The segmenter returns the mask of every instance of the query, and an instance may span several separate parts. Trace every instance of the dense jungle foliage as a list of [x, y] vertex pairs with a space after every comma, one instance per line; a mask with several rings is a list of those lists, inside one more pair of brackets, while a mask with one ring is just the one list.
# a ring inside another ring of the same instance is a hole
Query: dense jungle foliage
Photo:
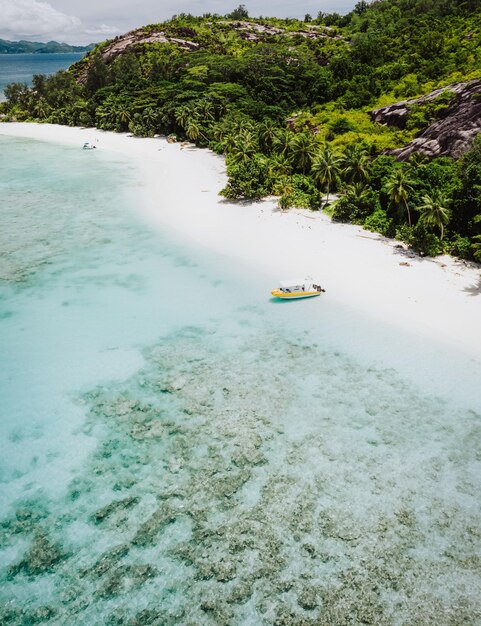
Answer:
[[[403, 240], [421, 253], [433, 255], [446, 251], [462, 257], [481, 260], [481, 137], [459, 162], [445, 157], [427, 161], [415, 155], [409, 163], [400, 163], [383, 151], [406, 144], [431, 122], [441, 116], [449, 104], [450, 92], [411, 111], [406, 129], [389, 128], [372, 122], [369, 113], [372, 108], [429, 92], [438, 87], [481, 76], [481, 8], [478, 0], [377, 0], [370, 3], [360, 0], [348, 15], [330, 14], [306, 15], [304, 20], [268, 18], [251, 19], [247, 25], [248, 13], [243, 4], [227, 16], [207, 14], [201, 17], [183, 14], [137, 31], [138, 41], [118, 55], [108, 54], [112, 42], [101, 43], [85, 58], [71, 68], [50, 77], [35, 76], [32, 89], [17, 83], [6, 87], [7, 102], [0, 105], [4, 118], [96, 127], [108, 130], [129, 131], [139, 136], [170, 135], [207, 147], [226, 156], [229, 181], [222, 193], [228, 199], [279, 196], [280, 207], [325, 208], [334, 191], [340, 198], [326, 208], [336, 220], [353, 222], [380, 233]], [[161, 31], [168, 41], [142, 43], [142, 39]]]

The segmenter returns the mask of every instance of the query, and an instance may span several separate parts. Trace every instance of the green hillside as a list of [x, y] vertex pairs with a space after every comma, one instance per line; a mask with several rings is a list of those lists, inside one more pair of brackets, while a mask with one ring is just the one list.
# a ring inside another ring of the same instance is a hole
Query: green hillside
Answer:
[[208, 14], [201, 17], [181, 14], [162, 24], [151, 25], [99, 45], [71, 69], [48, 78], [36, 77], [31, 91], [17, 84], [6, 88], [7, 101], [1, 109], [8, 119], [33, 119], [71, 125], [94, 126], [113, 131], [130, 131], [140, 136], [173, 135], [226, 155], [229, 182], [222, 194], [229, 199], [260, 198], [270, 194], [278, 195], [281, 207], [321, 208], [332, 191], [342, 194], [340, 200], [327, 208], [336, 220], [351, 221], [406, 242], [424, 254], [446, 252], [481, 261], [481, 140], [477, 140], [459, 161], [446, 157], [428, 160], [416, 154], [406, 163], [399, 163], [388, 151], [406, 145], [428, 126], [452, 112], [457, 96], [448, 90], [427, 103], [412, 107], [403, 128], [375, 123], [369, 113], [374, 108], [431, 92], [437, 88], [481, 77], [481, 9], [477, 0], [378, 0], [371, 3], [360, 1], [348, 15], [328, 14], [306, 15], [304, 21], [272, 18], [250, 19], [242, 6], [226, 17]]
[[74, 46], [64, 43], [60, 43], [55, 41], [43, 42], [33, 42], [24, 40], [16, 41], [12, 41], [0, 39], [0, 54], [39, 53], [59, 53], [86, 52], [91, 50], [95, 47], [94, 43], [87, 46]]

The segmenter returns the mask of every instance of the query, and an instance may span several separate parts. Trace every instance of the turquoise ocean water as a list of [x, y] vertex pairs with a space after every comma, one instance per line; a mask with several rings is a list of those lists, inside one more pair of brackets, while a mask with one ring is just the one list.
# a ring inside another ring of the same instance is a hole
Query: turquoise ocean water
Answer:
[[16, 82], [25, 83], [30, 86], [34, 74], [42, 74], [49, 75], [66, 68], [84, 56], [84, 53], [41, 53], [39, 54], [0, 54], [0, 101], [4, 99], [4, 89], [9, 83]]
[[100, 625], [281, 624], [481, 624], [481, 430], [480, 367], [474, 361], [413, 335], [405, 335], [336, 306], [327, 296], [304, 302], [274, 303], [268, 296], [271, 279], [182, 243], [142, 222], [134, 200], [139, 177], [131, 165], [112, 155], [0, 136], [0, 581], [0, 624]]

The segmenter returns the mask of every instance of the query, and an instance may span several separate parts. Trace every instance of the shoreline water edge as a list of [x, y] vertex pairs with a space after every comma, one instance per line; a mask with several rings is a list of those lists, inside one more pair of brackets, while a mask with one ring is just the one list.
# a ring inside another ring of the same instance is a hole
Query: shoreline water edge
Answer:
[[137, 138], [130, 135], [97, 130], [36, 123], [0, 123], [0, 135], [31, 139], [81, 147], [85, 141], [92, 141], [99, 149], [124, 156], [139, 170], [141, 183], [135, 191], [136, 206], [151, 223], [174, 232], [182, 239], [243, 264], [266, 276], [266, 298], [277, 280], [291, 276], [314, 275], [327, 290], [326, 297], [416, 335], [429, 338], [481, 360], [481, 334], [478, 329], [481, 312], [481, 273], [478, 265], [449, 257], [422, 258], [412, 253], [399, 243], [353, 225], [335, 223], [321, 213], [302, 210], [280, 211], [274, 198], [254, 203], [228, 203], [218, 195], [227, 181], [223, 157], [187, 144], [169, 144], [165, 138]]

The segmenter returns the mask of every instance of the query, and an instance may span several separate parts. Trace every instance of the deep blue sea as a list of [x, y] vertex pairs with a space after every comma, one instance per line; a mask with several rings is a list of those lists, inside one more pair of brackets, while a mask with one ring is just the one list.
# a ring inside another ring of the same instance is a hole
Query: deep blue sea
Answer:
[[30, 86], [33, 75], [38, 74], [50, 75], [62, 69], [65, 69], [82, 57], [85, 53], [43, 53], [41, 54], [0, 54], [0, 100], [4, 100], [4, 89], [7, 84], [14, 82], [25, 83]]
[[305, 302], [277, 303], [269, 298], [270, 280], [218, 256], [192, 247], [143, 222], [135, 202], [138, 172], [119, 156], [0, 135], [0, 623], [97, 626], [278, 625], [473, 625], [481, 623], [481, 409], [479, 364], [425, 340], [359, 317], [355, 310], [340, 309], [325, 296]]

